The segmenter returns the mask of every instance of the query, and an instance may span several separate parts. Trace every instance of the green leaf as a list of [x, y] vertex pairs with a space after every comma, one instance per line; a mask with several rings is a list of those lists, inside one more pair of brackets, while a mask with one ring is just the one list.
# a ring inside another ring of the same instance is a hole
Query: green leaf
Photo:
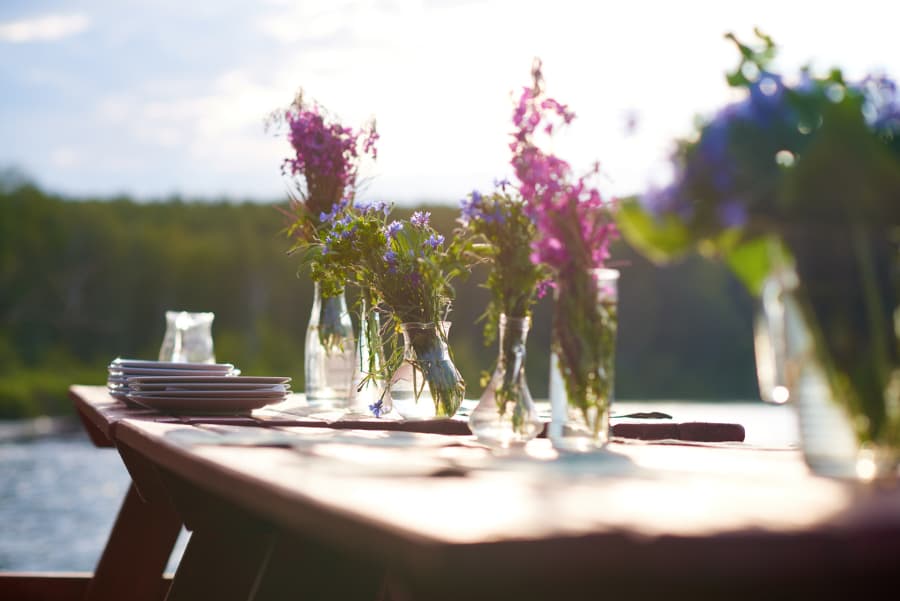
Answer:
[[761, 294], [764, 282], [777, 264], [788, 261], [785, 249], [779, 240], [773, 237], [764, 236], [748, 240], [734, 246], [726, 252], [725, 256], [727, 264], [752, 295], [757, 296]]
[[669, 262], [689, 252], [693, 245], [693, 240], [686, 226], [674, 216], [668, 215], [658, 219], [646, 211], [637, 201], [632, 199], [623, 201], [616, 213], [617, 224], [624, 237], [633, 247], [652, 261], [659, 263]]

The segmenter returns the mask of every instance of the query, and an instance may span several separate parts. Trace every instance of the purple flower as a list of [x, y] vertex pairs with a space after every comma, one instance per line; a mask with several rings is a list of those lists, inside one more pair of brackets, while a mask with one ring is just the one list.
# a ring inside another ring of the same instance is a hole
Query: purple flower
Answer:
[[481, 204], [483, 197], [477, 190], [473, 190], [469, 197], [462, 199], [460, 203], [461, 216], [460, 221], [463, 226], [467, 226], [472, 220], [478, 219], [481, 215]]
[[717, 208], [718, 216], [720, 223], [726, 227], [739, 227], [745, 225], [747, 221], [747, 210], [743, 203], [738, 199], [725, 202]]
[[437, 234], [432, 234], [426, 241], [426, 245], [430, 246], [434, 251], [443, 243], [445, 239], [443, 235]]
[[376, 418], [380, 418], [382, 414], [383, 410], [383, 400], [379, 399], [378, 401], [368, 406], [370, 410]]
[[342, 211], [348, 206], [349, 202], [348, 198], [342, 198], [339, 202], [332, 205], [329, 213], [321, 212], [319, 216], [320, 222], [326, 222], [331, 221]]
[[395, 220], [388, 224], [385, 228], [385, 233], [388, 239], [393, 239], [398, 232], [403, 228], [402, 223], [396, 220]]
[[410, 222], [415, 226], [420, 227], [424, 227], [428, 226], [431, 214], [430, 212], [417, 211], [413, 213]]
[[390, 213], [390, 205], [383, 201], [373, 201], [371, 202], [361, 202], [356, 205], [358, 209], [364, 213], [381, 212], [386, 216]]
[[383, 255], [383, 259], [388, 265], [388, 273], [392, 273], [392, 274], [397, 272], [397, 257], [396, 253], [392, 249], [388, 249]]

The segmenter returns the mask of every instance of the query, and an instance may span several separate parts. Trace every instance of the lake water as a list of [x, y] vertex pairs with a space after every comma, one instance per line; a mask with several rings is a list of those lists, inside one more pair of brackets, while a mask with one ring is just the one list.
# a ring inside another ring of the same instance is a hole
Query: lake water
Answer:
[[[25, 441], [0, 443], [0, 571], [92, 571], [101, 553], [131, 479], [114, 449], [96, 449], [81, 432], [62, 435], [40, 437]], [[653, 410], [669, 413], [678, 421], [729, 421], [744, 424], [747, 434], [746, 443], [763, 446], [782, 446], [796, 444], [796, 420], [790, 407], [766, 405], [760, 402], [723, 404], [671, 402], [633, 403], [616, 403], [616, 413]], [[174, 571], [188, 537], [183, 531], [170, 562], [168, 571]]]

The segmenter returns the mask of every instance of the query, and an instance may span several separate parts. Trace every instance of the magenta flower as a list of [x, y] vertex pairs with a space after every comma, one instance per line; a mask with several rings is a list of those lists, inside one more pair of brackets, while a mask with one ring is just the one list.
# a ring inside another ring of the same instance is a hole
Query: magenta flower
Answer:
[[588, 175], [576, 177], [569, 163], [542, 150], [535, 139], [539, 134], [552, 136], [559, 126], [571, 123], [575, 116], [567, 106], [543, 95], [540, 65], [538, 61], [533, 71], [533, 86], [524, 88], [513, 114], [513, 122], [516, 128], [510, 148], [513, 152], [512, 165], [520, 182], [520, 192], [525, 199], [528, 212], [537, 225], [538, 236], [533, 244], [532, 261], [546, 264], [558, 274], [578, 269], [602, 267], [609, 257], [608, 248], [610, 241], [616, 237], [617, 231], [611, 215], [609, 203], [603, 200], [597, 189], [590, 187], [587, 180], [599, 171], [597, 164]]
[[283, 123], [287, 130], [287, 138], [293, 150], [293, 155], [282, 162], [282, 173], [296, 178], [299, 198], [294, 198], [294, 212], [308, 224], [292, 229], [296, 236], [308, 238], [311, 230], [320, 226], [314, 222], [317, 216], [322, 224], [344, 207], [335, 208], [343, 199], [350, 203], [355, 193], [359, 163], [366, 156], [376, 157], [376, 144], [378, 136], [373, 124], [358, 130], [344, 126], [327, 118], [316, 104], [309, 105], [304, 102], [302, 97], [298, 97], [290, 107], [273, 118], [273, 122]]

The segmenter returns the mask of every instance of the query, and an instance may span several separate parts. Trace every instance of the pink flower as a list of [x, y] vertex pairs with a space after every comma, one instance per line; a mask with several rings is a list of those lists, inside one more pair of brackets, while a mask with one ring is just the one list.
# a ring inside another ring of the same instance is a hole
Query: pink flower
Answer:
[[560, 125], [568, 125], [576, 116], [567, 106], [543, 95], [543, 82], [540, 62], [536, 61], [532, 72], [533, 84], [530, 88], [524, 88], [513, 114], [515, 129], [510, 147], [513, 153], [511, 164], [520, 183], [520, 192], [525, 200], [527, 210], [537, 226], [538, 236], [533, 244], [532, 261], [546, 264], [558, 273], [578, 268], [602, 267], [609, 258], [608, 244], [618, 234], [610, 212], [610, 204], [603, 200], [598, 190], [587, 183], [587, 178], [599, 171], [598, 165], [586, 176], [576, 177], [569, 163], [555, 155], [544, 152], [535, 139], [535, 131], [551, 137]]

